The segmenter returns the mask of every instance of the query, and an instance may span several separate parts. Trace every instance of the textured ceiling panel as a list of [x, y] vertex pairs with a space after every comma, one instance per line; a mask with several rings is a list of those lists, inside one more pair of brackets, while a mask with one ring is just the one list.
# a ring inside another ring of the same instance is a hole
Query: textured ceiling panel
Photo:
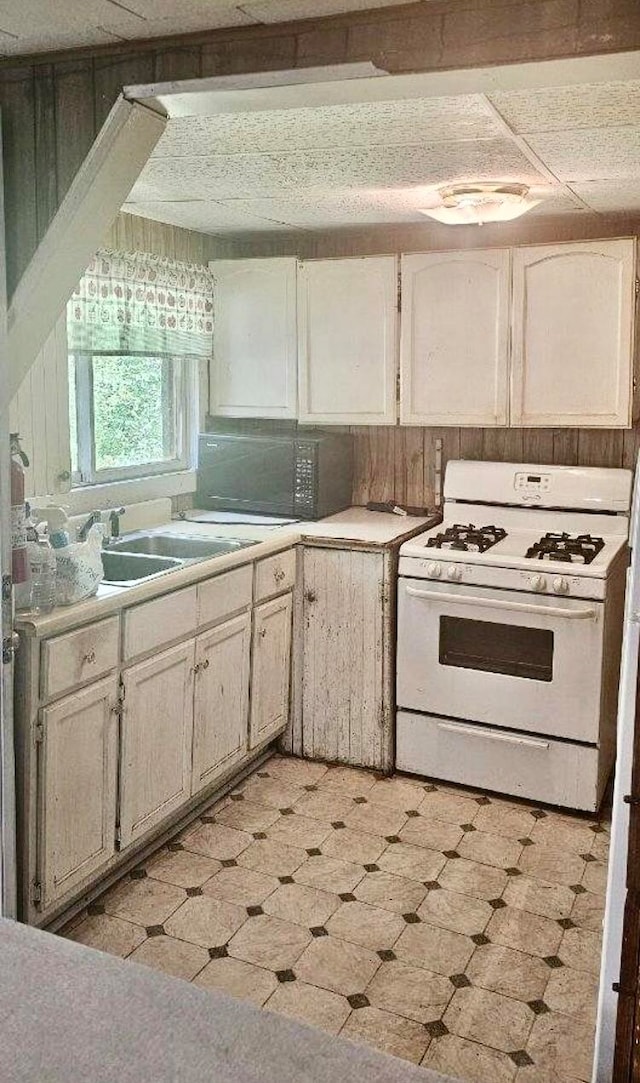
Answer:
[[592, 210], [599, 213], [634, 212], [640, 211], [640, 179], [630, 181], [597, 181], [577, 183], [571, 186], [578, 196], [585, 201]]
[[362, 187], [373, 188], [436, 184], [464, 179], [540, 182], [541, 178], [521, 152], [506, 138], [478, 142], [434, 144], [430, 146], [370, 147], [287, 154], [221, 156], [209, 159], [196, 158], [152, 159], [144, 169], [130, 196], [131, 200], [181, 199], [185, 197], [219, 199], [238, 197], [279, 196], [285, 190], [325, 191], [338, 188]]
[[625, 127], [621, 128], [590, 129], [532, 134], [526, 140], [556, 177], [567, 182], [574, 181], [636, 178], [640, 179], [640, 127]]
[[640, 116], [640, 81], [590, 84], [551, 88], [535, 91], [521, 91], [490, 95], [490, 99], [513, 130], [520, 134], [550, 131], [561, 131], [582, 128], [607, 128], [638, 124]]
[[315, 18], [346, 12], [393, 6], [404, 3], [410, 2], [410, 0], [323, 0], [320, 4], [312, 0], [249, 0], [241, 5], [243, 10], [261, 22], [276, 22], [296, 19]]
[[337, 106], [222, 115], [209, 117], [184, 117], [171, 120], [154, 151], [155, 157], [285, 151], [371, 145], [385, 146], [502, 137], [503, 131], [479, 95], [429, 99], [363, 103]]
[[185, 228], [207, 233], [236, 233], [246, 231], [279, 230], [290, 228], [275, 221], [255, 216], [245, 207], [211, 201], [206, 202], [187, 200], [183, 202], [159, 202], [127, 203], [121, 208], [124, 212]]

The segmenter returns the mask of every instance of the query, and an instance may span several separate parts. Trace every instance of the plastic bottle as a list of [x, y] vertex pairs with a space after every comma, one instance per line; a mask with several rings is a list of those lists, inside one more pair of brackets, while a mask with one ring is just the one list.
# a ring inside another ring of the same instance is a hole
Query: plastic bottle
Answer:
[[27, 520], [27, 547], [31, 579], [31, 608], [34, 612], [47, 613], [54, 608], [56, 601], [56, 559], [47, 534], [47, 529], [43, 523], [38, 529], [30, 516]]
[[15, 606], [17, 610], [29, 609], [31, 605], [31, 584], [27, 548], [25, 490], [25, 469], [29, 464], [28, 459], [21, 447], [19, 433], [10, 433], [11, 472], [10, 477], [11, 503], [11, 528], [12, 572]]
[[49, 539], [51, 546], [55, 549], [65, 548], [70, 543], [69, 526], [69, 521], [65, 509], [57, 506], [38, 508], [35, 513], [39, 523], [43, 521], [48, 525]]

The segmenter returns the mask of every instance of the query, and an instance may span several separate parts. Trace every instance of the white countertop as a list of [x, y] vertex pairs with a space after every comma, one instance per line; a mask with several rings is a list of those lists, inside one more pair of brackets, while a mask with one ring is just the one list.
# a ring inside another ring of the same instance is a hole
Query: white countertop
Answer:
[[362, 507], [353, 507], [314, 523], [304, 522], [282, 526], [195, 523], [189, 520], [175, 520], [157, 523], [147, 529], [191, 536], [239, 538], [257, 543], [243, 549], [190, 564], [132, 587], [101, 586], [95, 596], [67, 607], [58, 607], [48, 614], [19, 613], [16, 620], [16, 629], [26, 635], [47, 636], [64, 632], [72, 628], [110, 615], [122, 609], [188, 586], [217, 574], [279, 552], [305, 540], [317, 542], [322, 540], [352, 542], [374, 546], [384, 546], [397, 541], [416, 530], [429, 528], [433, 522], [433, 517], [421, 518], [369, 511]]

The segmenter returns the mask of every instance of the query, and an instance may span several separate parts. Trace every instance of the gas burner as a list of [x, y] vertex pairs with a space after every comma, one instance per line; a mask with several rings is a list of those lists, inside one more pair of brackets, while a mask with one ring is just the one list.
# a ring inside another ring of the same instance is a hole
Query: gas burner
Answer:
[[572, 535], [565, 533], [555, 533], [549, 532], [527, 550], [525, 557], [530, 558], [560, 562], [578, 563], [587, 565], [591, 563], [604, 546], [604, 540], [600, 537], [595, 537], [588, 534]]
[[507, 533], [504, 529], [491, 525], [480, 527], [474, 525], [453, 524], [435, 536], [428, 538], [425, 547], [463, 551], [484, 552], [506, 537]]

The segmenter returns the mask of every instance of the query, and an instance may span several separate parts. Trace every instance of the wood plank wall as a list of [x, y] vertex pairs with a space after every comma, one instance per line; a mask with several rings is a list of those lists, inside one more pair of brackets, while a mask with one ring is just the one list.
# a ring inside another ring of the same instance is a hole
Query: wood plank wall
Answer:
[[10, 296], [122, 86], [158, 81], [367, 61], [388, 72], [432, 71], [621, 52], [640, 48], [640, 6], [636, 0], [478, 0], [433, 0], [417, 3], [295, 22], [226, 29], [182, 36], [0, 60], [0, 110], [2, 115], [8, 288]]
[[205, 266], [210, 258], [211, 239], [204, 234], [129, 214], [120, 213], [104, 239], [104, 247], [117, 251], [135, 252], [139, 251]]

